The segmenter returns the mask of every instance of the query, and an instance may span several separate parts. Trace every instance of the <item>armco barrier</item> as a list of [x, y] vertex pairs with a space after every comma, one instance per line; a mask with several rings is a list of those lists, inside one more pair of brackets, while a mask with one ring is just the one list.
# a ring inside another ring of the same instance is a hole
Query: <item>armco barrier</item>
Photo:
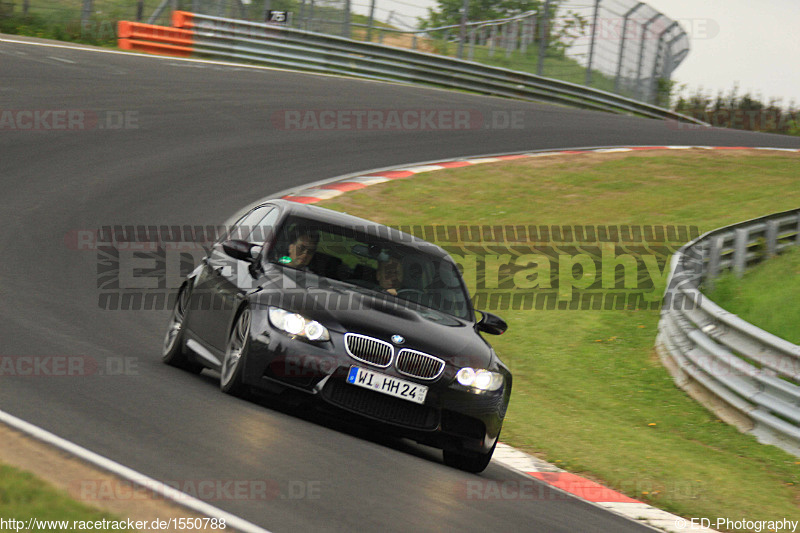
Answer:
[[188, 57], [192, 54], [193, 32], [188, 30], [124, 21], [118, 21], [118, 43], [120, 48], [126, 50], [133, 50], [156, 54]]
[[[260, 23], [175, 11], [172, 16], [173, 26], [187, 32], [177, 35], [152, 31], [150, 36], [132, 40], [126, 36], [125, 45], [137, 50], [170, 53], [170, 47], [178, 46], [179, 55], [190, 53], [206, 56], [261, 63], [279, 67], [362, 77], [372, 79], [424, 84], [512, 98], [551, 102], [577, 107], [703, 124], [701, 121], [654, 106], [588, 87], [529, 74], [416, 51]], [[144, 43], [162, 43], [161, 49]], [[137, 26], [152, 26], [120, 22]], [[124, 46], [120, 32], [120, 47]]]
[[762, 442], [775, 445], [800, 457], [800, 347], [760, 329], [718, 306], [701, 292], [701, 285], [709, 286], [721, 271], [731, 269], [738, 274], [764, 258], [777, 254], [789, 246], [800, 245], [800, 209], [780, 213], [714, 230], [685, 245], [673, 256], [670, 277], [660, 321], [656, 347], [661, 359], [679, 386], [725, 421], [746, 432], [752, 433]]

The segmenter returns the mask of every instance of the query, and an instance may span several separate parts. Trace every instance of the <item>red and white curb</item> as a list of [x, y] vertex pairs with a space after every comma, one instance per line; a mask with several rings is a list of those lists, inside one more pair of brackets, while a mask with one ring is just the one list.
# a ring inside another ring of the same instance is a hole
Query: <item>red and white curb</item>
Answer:
[[[547, 484], [553, 488], [577, 497], [592, 504], [654, 528], [672, 533], [685, 532], [689, 524], [688, 520], [629, 497], [621, 493], [590, 480], [564, 470], [502, 443], [498, 443], [493, 456], [493, 462], [526, 474]], [[703, 527], [698, 524], [691, 524], [691, 530], [709, 533], [715, 533], [715, 530]]]
[[423, 173], [439, 170], [491, 163], [531, 158], [572, 154], [613, 153], [659, 150], [686, 150], [693, 149], [716, 150], [756, 150], [794, 152], [799, 153], [800, 149], [792, 149], [760, 147], [684, 146], [622, 146], [615, 147], [581, 148], [568, 150], [546, 151], [531, 151], [509, 154], [450, 160], [384, 169], [334, 178], [327, 180], [296, 190], [286, 191], [281, 198], [301, 203], [309, 204], [334, 198], [348, 192], [365, 188], [372, 185], [410, 177]]

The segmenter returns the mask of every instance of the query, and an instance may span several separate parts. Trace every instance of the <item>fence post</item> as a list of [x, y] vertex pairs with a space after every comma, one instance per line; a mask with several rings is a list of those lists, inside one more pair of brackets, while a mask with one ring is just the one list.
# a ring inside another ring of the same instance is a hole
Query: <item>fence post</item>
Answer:
[[86, 28], [90, 22], [90, 18], [92, 13], [93, 7], [93, 0], [83, 0], [83, 4], [81, 18], [81, 25], [82, 29]]
[[539, 25], [539, 49], [537, 69], [537, 75], [542, 76], [544, 71], [544, 65], [545, 53], [549, 36], [549, 14], [550, 0], [545, 0], [543, 12], [540, 16]]
[[641, 7], [645, 5], [644, 2], [640, 2], [625, 14], [624, 19], [620, 44], [617, 73], [616, 74], [614, 92], [619, 93], [620, 89], [619, 87], [623, 64], [624, 54], [624, 49], [627, 36], [627, 29], [630, 16]]
[[345, 8], [343, 24], [342, 32], [342, 36], [346, 38], [351, 38], [351, 26], [350, 28], [351, 20], [351, 0], [345, 0]]
[[[263, 10], [262, 8], [261, 22], [267, 22], [268, 14], [271, 9], [271, 0], [265, 0], [264, 3]], [[197, 14], [197, 6], [198, 0], [193, 0], [193, 12]], [[287, 27], [290, 23], [287, 16], [287, 22]]]
[[585, 85], [591, 86], [592, 80], [592, 70], [594, 55], [597, 31], [598, 15], [600, 3], [601, 0], [595, 0], [592, 27], [589, 55], [586, 73]]
[[507, 58], [511, 57], [512, 51], [516, 48], [517, 38], [517, 25], [513, 22], [507, 22], [506, 25], [506, 33], [507, 37], [506, 46], [506, 56]]
[[642, 28], [642, 39], [638, 61], [637, 72], [637, 84], [636, 93], [639, 99], [643, 99], [643, 92], [641, 89], [641, 77], [644, 58], [644, 51], [647, 41], [646, 35], [650, 25], [663, 16], [660, 12], [645, 23]]
[[477, 30], [474, 26], [470, 30], [470, 44], [468, 54], [468, 58], [470, 61], [474, 61], [474, 56], [476, 41], [476, 34]]
[[367, 27], [366, 40], [367, 42], [371, 42], [372, 38], [372, 31], [374, 23], [374, 18], [375, 4], [376, 0], [371, 0]]
[[466, 27], [468, 15], [469, 0], [463, 0], [461, 11], [460, 25], [459, 32], [459, 41], [457, 53], [457, 58], [462, 59], [463, 57], [464, 43], [466, 40]]
[[[679, 27], [679, 23], [677, 21], [673, 21], [668, 27], [659, 34], [657, 53], [654, 62], [650, 90], [650, 103], [657, 103], [658, 91], [657, 77], [659, 78], [664, 77], [664, 73], [666, 70], [666, 65], [662, 63], [666, 61], [667, 53], [667, 46], [664, 42], [664, 36], [668, 34], [673, 29], [671, 28]], [[661, 62], [661, 76], [658, 76], [658, 67]]]

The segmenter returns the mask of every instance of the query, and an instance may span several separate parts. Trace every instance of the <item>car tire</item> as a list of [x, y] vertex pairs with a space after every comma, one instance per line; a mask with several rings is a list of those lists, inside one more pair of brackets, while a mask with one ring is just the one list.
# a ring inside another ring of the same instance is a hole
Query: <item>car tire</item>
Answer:
[[184, 327], [188, 305], [190, 292], [188, 286], [184, 285], [181, 289], [176, 300], [169, 323], [165, 337], [162, 353], [162, 361], [164, 363], [184, 370], [196, 374], [202, 372], [203, 366], [190, 360], [187, 355], [184, 345]]
[[444, 463], [448, 466], [472, 473], [480, 473], [489, 465], [497, 443], [497, 439], [495, 443], [489, 451], [485, 453], [473, 452], [458, 452], [447, 450], [443, 450], [443, 457]]
[[225, 393], [239, 397], [244, 397], [248, 391], [248, 387], [243, 382], [242, 375], [245, 361], [250, 343], [249, 335], [250, 331], [251, 311], [245, 306], [238, 314], [230, 333], [220, 372], [220, 389]]

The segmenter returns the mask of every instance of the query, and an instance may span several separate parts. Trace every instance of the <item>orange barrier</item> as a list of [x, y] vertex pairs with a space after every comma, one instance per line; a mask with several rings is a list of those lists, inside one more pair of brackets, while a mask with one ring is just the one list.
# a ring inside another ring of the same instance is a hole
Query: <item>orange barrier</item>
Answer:
[[180, 57], [191, 57], [193, 49], [189, 47], [185, 47], [144, 41], [135, 40], [123, 38], [118, 38], [118, 47], [123, 50], [129, 50], [140, 51], [152, 54], [173, 56]]
[[173, 27], [178, 28], [193, 28], [194, 24], [193, 20], [194, 16], [192, 12], [178, 11], [173, 11], [172, 16], [171, 22]]
[[192, 30], [174, 28], [126, 21], [118, 21], [118, 45], [121, 49], [141, 51], [153, 54], [183, 57], [189, 57], [192, 53], [194, 36]]

